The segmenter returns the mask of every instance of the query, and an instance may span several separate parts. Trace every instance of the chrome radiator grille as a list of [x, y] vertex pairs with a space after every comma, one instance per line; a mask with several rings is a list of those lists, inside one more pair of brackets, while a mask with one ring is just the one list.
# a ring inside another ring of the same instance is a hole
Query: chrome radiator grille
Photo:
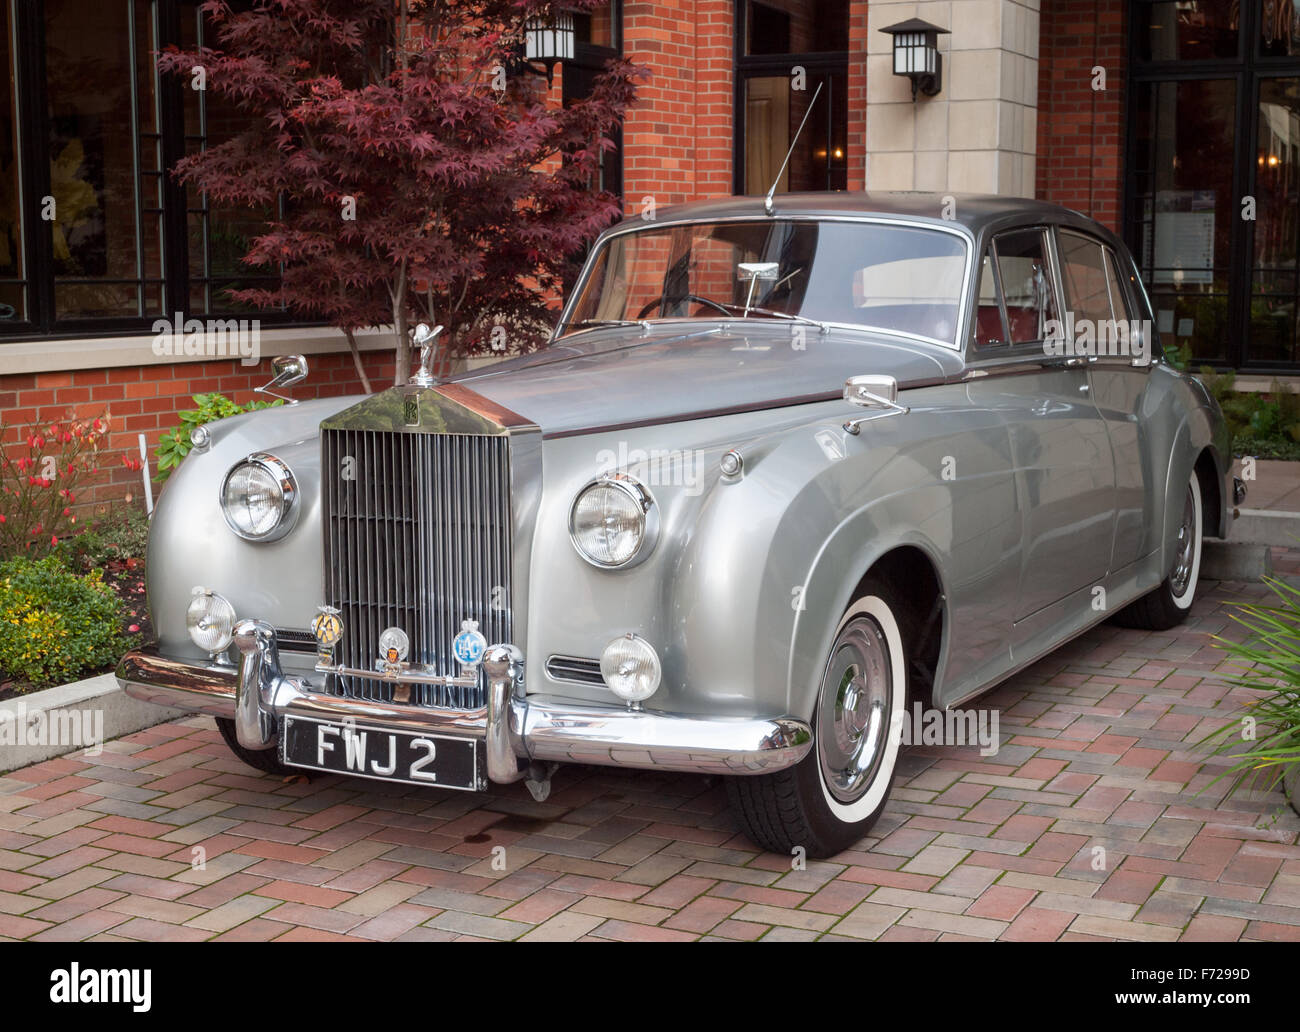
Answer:
[[[431, 665], [439, 674], [459, 674], [450, 646], [464, 619], [475, 619], [489, 643], [511, 641], [510, 576], [511, 532], [509, 441], [507, 437], [323, 429], [322, 434], [322, 487], [327, 602], [340, 610], [346, 631], [336, 656], [344, 665], [374, 670], [379, 654], [378, 637], [386, 627], [400, 626], [411, 638], [409, 661]], [[485, 704], [485, 681], [473, 688], [424, 684], [411, 686], [411, 704], [448, 708], [479, 708]], [[331, 676], [327, 691], [354, 698], [391, 703], [395, 686], [375, 679]]]

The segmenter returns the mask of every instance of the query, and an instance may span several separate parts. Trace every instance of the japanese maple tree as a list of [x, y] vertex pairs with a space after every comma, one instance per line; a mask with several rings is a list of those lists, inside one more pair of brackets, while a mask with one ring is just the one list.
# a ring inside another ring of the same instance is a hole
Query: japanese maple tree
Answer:
[[[543, 340], [553, 319], [552, 306], [575, 254], [621, 212], [616, 197], [587, 188], [644, 71], [622, 60], [612, 61], [587, 98], [562, 106], [547, 103], [546, 78], [521, 62], [526, 19], [548, 16], [557, 5], [521, 0], [257, 0], [251, 10], [235, 11], [222, 0], [203, 5], [216, 36], [214, 47], [161, 53], [159, 66], [242, 112], [244, 130], [176, 163], [175, 174], [219, 203], [280, 212], [251, 243], [243, 262], [281, 273], [278, 287], [231, 291], [241, 301], [327, 320], [347, 334], [356, 358], [356, 329], [392, 325], [397, 336], [396, 383], [405, 383], [411, 368], [411, 334], [417, 321], [445, 325], [436, 360], [493, 349], [527, 349]], [[597, 0], [565, 0], [566, 9], [591, 10]]]

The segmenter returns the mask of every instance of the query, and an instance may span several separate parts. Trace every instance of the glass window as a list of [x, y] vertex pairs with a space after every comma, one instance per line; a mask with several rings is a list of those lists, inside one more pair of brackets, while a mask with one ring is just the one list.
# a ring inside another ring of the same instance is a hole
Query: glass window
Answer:
[[[846, 189], [847, 185], [846, 133], [847, 77], [808, 72], [805, 90], [793, 90], [790, 74], [747, 77], [744, 81], [745, 127], [743, 192], [750, 195], [767, 194], [806, 114], [809, 119], [777, 183], [776, 193]], [[815, 108], [808, 112], [819, 83], [823, 86]]]
[[[1106, 247], [1105, 251], [1108, 288], [1113, 316], [1117, 320], [1132, 322], [1135, 318], [1128, 294], [1124, 287], [1124, 276], [1120, 273], [1118, 260], [1114, 252]], [[1134, 281], [1131, 285], [1136, 286], [1135, 278], [1130, 275], [1128, 278]]]
[[1073, 313], [1075, 322], [1086, 319], [1096, 324], [1107, 322], [1113, 318], [1107, 272], [1102, 244], [1082, 235], [1064, 231], [1059, 234], [1060, 261], [1061, 275], [1067, 311]]
[[[966, 269], [966, 245], [958, 235], [934, 230], [843, 222], [798, 222], [775, 220], [760, 222], [723, 222], [641, 230], [617, 235], [603, 246], [569, 317], [569, 328], [578, 329], [602, 322], [637, 319], [744, 318], [778, 319], [794, 315], [885, 330], [954, 344]], [[741, 263], [767, 265], [753, 281]]]
[[1046, 338], [1048, 323], [1059, 319], [1051, 279], [1050, 269], [1046, 256], [1045, 233], [1040, 229], [1013, 231], [1001, 234], [995, 240], [995, 249], [1011, 344], [1039, 342]]
[[1300, 6], [1293, 0], [1263, 0], [1261, 11], [1259, 46], [1261, 56], [1272, 57], [1300, 56]]
[[744, 54], [748, 56], [847, 51], [849, 47], [849, 13], [848, 0], [749, 0], [745, 4]]
[[27, 308], [24, 255], [23, 211], [20, 178], [19, 122], [16, 107], [18, 100], [14, 59], [10, 44], [11, 37], [10, 4], [2, 4], [0, 8], [0, 60], [4, 61], [0, 74], [0, 141], [0, 323], [21, 321], [27, 319]]
[[980, 347], [988, 347], [1006, 345], [1009, 337], [1001, 302], [1001, 293], [992, 256], [986, 253], [982, 260], [975, 320], [975, 344]]
[[50, 0], [45, 6], [45, 86], [49, 125], [50, 188], [56, 210], [52, 223], [56, 318], [115, 317], [162, 313], [162, 211], [147, 205], [140, 172], [159, 172], [151, 52], [156, 49], [149, 3], [105, 3], [100, 0]]
[[1135, 27], [1139, 59], [1152, 61], [1201, 60], [1238, 57], [1240, 0], [1163, 0], [1155, 3], [1139, 3], [1136, 7]]

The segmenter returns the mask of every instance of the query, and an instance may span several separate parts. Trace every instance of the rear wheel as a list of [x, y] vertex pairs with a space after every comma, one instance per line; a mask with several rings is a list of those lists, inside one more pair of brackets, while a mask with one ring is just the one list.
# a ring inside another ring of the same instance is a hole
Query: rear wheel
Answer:
[[1116, 622], [1125, 627], [1148, 630], [1166, 630], [1181, 624], [1186, 618], [1194, 599], [1199, 578], [1203, 529], [1203, 495], [1198, 474], [1193, 470], [1183, 496], [1183, 507], [1174, 548], [1174, 561], [1170, 572], [1161, 585], [1117, 614]]
[[217, 727], [227, 745], [236, 756], [250, 767], [274, 775], [287, 775], [295, 772], [279, 762], [277, 749], [273, 748], [265, 750], [251, 750], [244, 747], [238, 742], [234, 720], [215, 717]]
[[885, 807], [894, 776], [899, 745], [895, 725], [905, 710], [907, 691], [907, 651], [902, 610], [884, 585], [869, 580], [862, 595], [848, 608], [839, 625], [824, 670], [813, 719], [814, 747], [796, 767], [771, 774], [727, 779], [731, 807], [745, 834], [764, 849], [788, 854], [801, 846], [811, 858], [831, 856], [855, 844], [868, 832]]

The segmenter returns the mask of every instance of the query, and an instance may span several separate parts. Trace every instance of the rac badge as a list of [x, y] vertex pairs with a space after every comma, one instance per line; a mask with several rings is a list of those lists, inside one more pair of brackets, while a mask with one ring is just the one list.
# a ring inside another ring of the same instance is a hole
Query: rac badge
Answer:
[[480, 663], [485, 653], [487, 646], [486, 638], [479, 632], [477, 620], [466, 620], [462, 622], [462, 630], [453, 638], [452, 649], [456, 659], [462, 666], [474, 666]]

